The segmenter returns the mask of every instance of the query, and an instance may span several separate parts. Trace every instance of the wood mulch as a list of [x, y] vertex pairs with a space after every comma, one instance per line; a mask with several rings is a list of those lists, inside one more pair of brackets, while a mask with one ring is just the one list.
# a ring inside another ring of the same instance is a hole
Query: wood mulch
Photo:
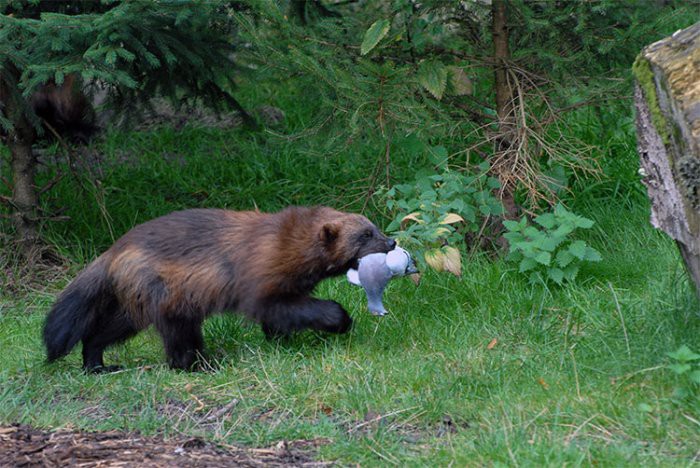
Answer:
[[22, 425], [0, 426], [0, 467], [59, 467], [69, 466], [92, 467], [173, 467], [222, 467], [226, 466], [259, 467], [288, 467], [295, 466], [312, 467], [329, 466], [328, 462], [315, 462], [312, 457], [317, 447], [329, 441], [322, 439], [281, 442], [271, 448], [250, 448], [230, 446], [217, 446], [197, 438], [177, 438], [147, 437], [139, 434], [115, 431], [103, 432], [88, 432], [64, 430], [53, 432], [37, 429]]

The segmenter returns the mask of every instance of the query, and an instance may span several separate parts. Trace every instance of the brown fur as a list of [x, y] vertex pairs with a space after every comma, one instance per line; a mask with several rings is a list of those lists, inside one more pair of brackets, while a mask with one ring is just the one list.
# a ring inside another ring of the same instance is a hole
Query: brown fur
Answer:
[[111, 343], [121, 341], [153, 323], [162, 335], [171, 366], [185, 368], [191, 366], [202, 347], [201, 324], [208, 315], [235, 309], [261, 325], [268, 336], [284, 335], [306, 328], [342, 333], [349, 329], [352, 320], [338, 303], [314, 299], [309, 296], [320, 280], [344, 273], [364, 255], [391, 250], [396, 243], [381, 234], [373, 224], [363, 216], [341, 212], [325, 207], [292, 207], [275, 214], [196, 209], [173, 213], [135, 227], [83, 271], [62, 293], [47, 320], [44, 336], [50, 361], [65, 354], [79, 341], [83, 342], [84, 366], [89, 369], [102, 368], [102, 351]]
[[[44, 85], [32, 95], [30, 103], [35, 113], [60, 136], [74, 142], [86, 143], [96, 130], [94, 109], [88, 98], [83, 91], [80, 77], [75, 74], [68, 74], [60, 85], [50, 82]], [[53, 137], [53, 133], [49, 128], [45, 136]]]

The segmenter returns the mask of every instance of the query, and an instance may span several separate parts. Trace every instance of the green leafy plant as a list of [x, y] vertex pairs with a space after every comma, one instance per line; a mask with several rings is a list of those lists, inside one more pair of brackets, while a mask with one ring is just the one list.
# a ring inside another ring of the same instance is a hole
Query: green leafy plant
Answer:
[[594, 225], [593, 221], [568, 211], [563, 205], [558, 204], [552, 213], [545, 213], [534, 218], [535, 225], [529, 223], [525, 216], [519, 221], [505, 221], [504, 225], [508, 231], [504, 236], [510, 242], [510, 249], [507, 259], [518, 263], [520, 273], [528, 273], [532, 282], [552, 280], [559, 285], [565, 281], [573, 281], [576, 277], [582, 262], [589, 261], [601, 261], [601, 256], [599, 252], [586, 244], [584, 240], [575, 240], [570, 237], [578, 229], [589, 229]]
[[458, 246], [464, 242], [465, 234], [478, 231], [484, 218], [491, 215], [500, 215], [504, 208], [492, 192], [500, 186], [498, 180], [487, 175], [488, 164], [484, 163], [478, 166], [475, 173], [466, 173], [449, 169], [446, 164], [448, 156], [447, 150], [442, 145], [430, 148], [430, 156], [438, 170], [423, 170], [418, 172], [414, 181], [408, 184], [396, 185], [387, 192], [387, 207], [398, 212], [387, 229], [404, 246], [418, 251], [418, 260], [423, 266], [427, 265], [437, 271], [448, 271], [458, 276], [461, 274], [461, 254]]
[[685, 381], [685, 384], [675, 389], [674, 396], [682, 399], [692, 394], [694, 388], [696, 389], [700, 387], [700, 354], [694, 352], [686, 345], [682, 345], [676, 351], [667, 353], [667, 356], [671, 358], [673, 362], [667, 366], [675, 374]]

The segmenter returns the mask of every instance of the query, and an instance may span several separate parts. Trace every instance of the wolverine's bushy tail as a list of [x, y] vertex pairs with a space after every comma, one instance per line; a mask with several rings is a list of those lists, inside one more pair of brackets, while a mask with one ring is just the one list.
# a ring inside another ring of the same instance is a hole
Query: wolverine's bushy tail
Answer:
[[44, 326], [43, 337], [47, 352], [48, 361], [53, 361], [68, 354], [83, 337], [90, 326], [99, 307], [105, 302], [106, 296], [110, 295], [108, 285], [106, 269], [102, 261], [98, 259], [86, 268], [60, 295], [48, 315]]

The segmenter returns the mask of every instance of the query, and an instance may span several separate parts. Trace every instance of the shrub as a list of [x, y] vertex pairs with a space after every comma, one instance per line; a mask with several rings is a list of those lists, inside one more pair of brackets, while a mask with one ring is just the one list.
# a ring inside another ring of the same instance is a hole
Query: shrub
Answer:
[[573, 233], [578, 229], [589, 229], [594, 225], [593, 221], [568, 211], [563, 205], [558, 204], [552, 213], [545, 213], [534, 218], [534, 226], [524, 217], [519, 221], [505, 221], [504, 225], [508, 231], [504, 236], [510, 242], [508, 260], [518, 263], [520, 272], [529, 274], [530, 281], [534, 282], [551, 280], [560, 285], [565, 281], [573, 281], [576, 277], [581, 264], [586, 261], [601, 261], [601, 256], [598, 251], [587, 245], [585, 241], [572, 239]]
[[437, 271], [447, 270], [459, 276], [461, 271], [461, 254], [458, 247], [464, 243], [465, 235], [479, 230], [485, 217], [492, 215], [499, 215], [504, 211], [500, 201], [492, 194], [499, 186], [498, 180], [487, 175], [488, 164], [484, 163], [478, 166], [475, 173], [466, 173], [449, 169], [445, 163], [447, 159], [447, 150], [443, 147], [439, 146], [431, 148], [431, 156], [438, 169], [419, 171], [413, 183], [396, 185], [387, 192], [387, 207], [392, 210], [397, 210], [397, 214], [387, 229], [406, 248], [416, 250], [419, 264], [429, 266]]

